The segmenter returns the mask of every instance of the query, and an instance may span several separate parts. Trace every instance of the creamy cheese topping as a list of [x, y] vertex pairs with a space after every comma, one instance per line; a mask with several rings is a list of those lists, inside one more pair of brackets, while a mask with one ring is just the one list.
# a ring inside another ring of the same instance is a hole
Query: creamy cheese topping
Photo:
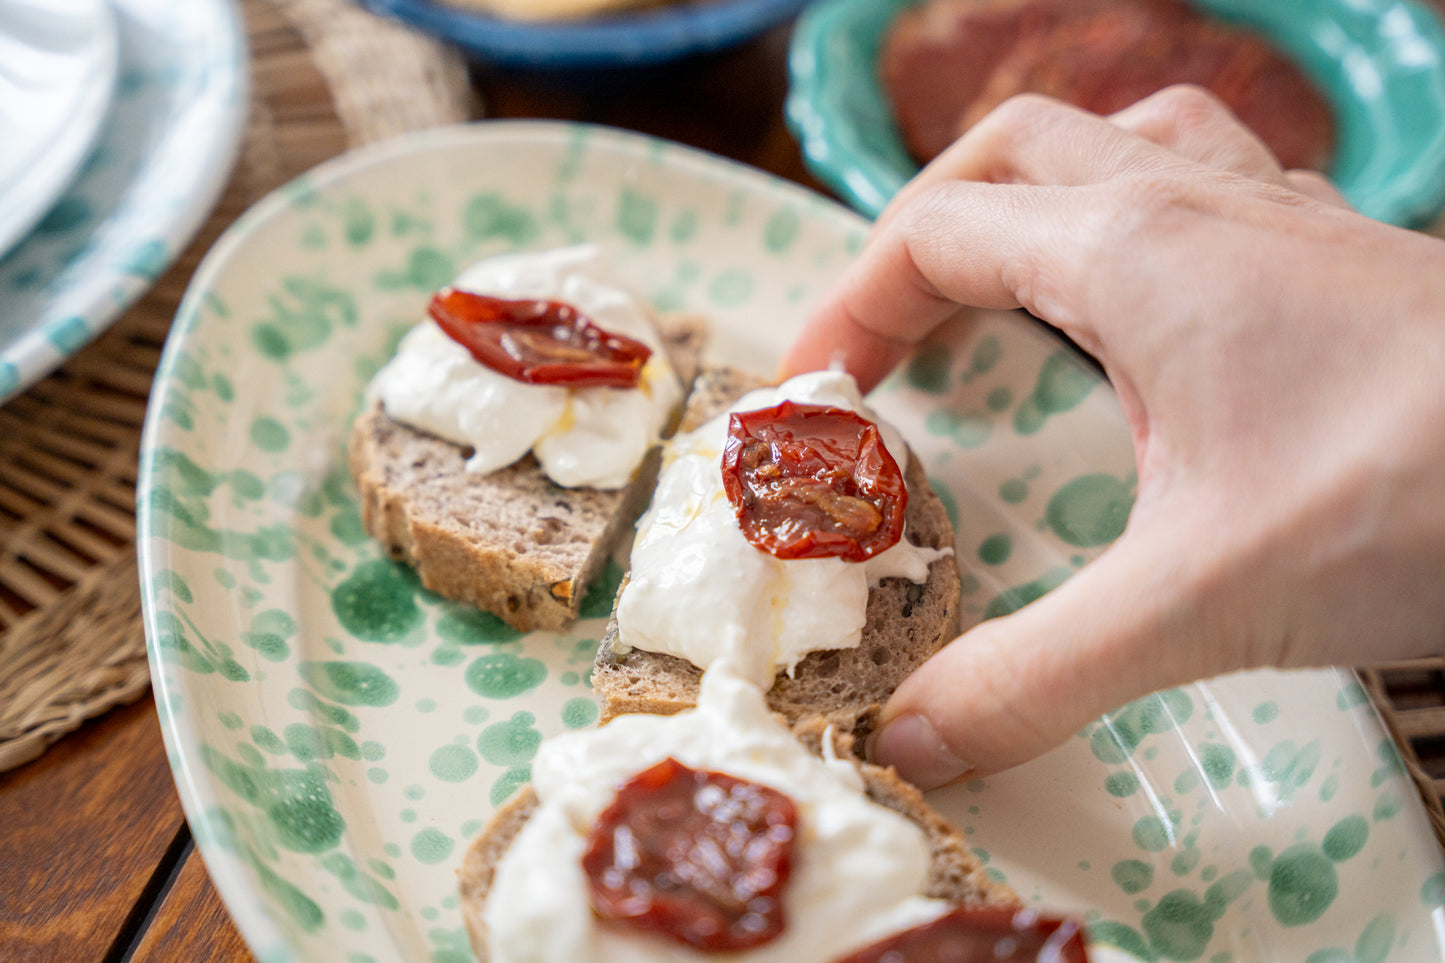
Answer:
[[532, 450], [545, 473], [560, 486], [613, 489], [625, 486], [650, 448], [656, 443], [682, 396], [680, 383], [667, 358], [647, 305], [612, 278], [600, 253], [594, 246], [580, 246], [539, 253], [522, 253], [490, 258], [471, 267], [456, 278], [456, 289], [507, 299], [559, 300], [575, 307], [606, 331], [629, 336], [647, 344], [653, 351], [634, 390], [602, 387], [577, 389], [522, 383], [478, 363], [467, 349], [450, 338], [428, 317], [402, 339], [396, 357], [378, 373], [367, 392], [370, 399], [379, 398], [390, 418], [475, 450], [466, 467], [469, 472], [486, 473], [511, 464]]
[[[949, 906], [923, 896], [931, 861], [923, 830], [909, 820], [866, 799], [860, 774], [847, 762], [813, 757], [772, 715], [761, 693], [721, 664], [703, 676], [698, 708], [669, 717], [627, 714], [596, 730], [564, 735], [543, 744], [532, 765], [533, 784], [541, 803], [501, 859], [485, 910], [493, 963], [704, 961], [744, 958], [754, 963], [825, 963], [889, 934], [936, 918]], [[599, 922], [589, 907], [587, 877], [580, 863], [590, 830], [623, 781], [669, 756], [694, 769], [719, 771], [785, 792], [798, 808], [798, 838], [793, 874], [783, 894], [787, 928], [779, 938], [744, 955], [702, 954], [665, 938]]]
[[[726, 413], [669, 442], [652, 506], [640, 521], [632, 552], [629, 581], [618, 603], [619, 654], [633, 648], [679, 656], [704, 669], [726, 657], [752, 682], [767, 690], [780, 670], [789, 672], [811, 651], [853, 648], [860, 644], [869, 590], [886, 577], [905, 577], [916, 583], [926, 582], [931, 561], [951, 551], [916, 547], [905, 539], [861, 564], [834, 558], [781, 560], [753, 546], [743, 535], [722, 486], [721, 459], [729, 418]], [[789, 400], [847, 408], [878, 424], [883, 444], [905, 472], [908, 452], [898, 433], [866, 407], [851, 375], [830, 370], [798, 376], [777, 387], [750, 392], [732, 406], [731, 411], [757, 410]]]

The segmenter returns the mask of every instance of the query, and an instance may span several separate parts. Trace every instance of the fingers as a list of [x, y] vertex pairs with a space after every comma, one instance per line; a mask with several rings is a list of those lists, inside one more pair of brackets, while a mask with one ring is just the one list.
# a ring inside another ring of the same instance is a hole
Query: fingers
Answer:
[[[838, 364], [856, 375], [865, 391], [877, 383], [934, 327], [970, 307], [1024, 307], [1059, 327], [1086, 350], [1110, 364], [1086, 307], [1087, 289], [1099, 274], [1086, 266], [1119, 273], [1104, 248], [1119, 246], [1119, 237], [1171, 205], [1184, 210], [1196, 203], [1222, 203], [1252, 182], [1298, 190], [1329, 203], [1343, 203], [1327, 182], [1298, 171], [1287, 176], [1261, 141], [1241, 125], [1221, 102], [1198, 88], [1176, 86], [1106, 119], [1037, 95], [1014, 98], [984, 119], [901, 190], [880, 218], [862, 256], [809, 319], [782, 361], [781, 376]], [[1200, 166], [1250, 179], [1244, 182], [1222, 181]], [[1136, 233], [1129, 249], [1137, 256], [1149, 256]]]
[[837, 364], [856, 375], [865, 390], [879, 382], [931, 328], [960, 313], [962, 307], [1025, 307], [1060, 327], [1091, 351], [1091, 331], [1069, 330], [1082, 297], [1069, 266], [1088, 256], [1094, 238], [1103, 235], [1077, 216], [1086, 206], [1101, 210], [1096, 196], [1077, 197], [1069, 190], [1139, 175], [1177, 172], [1203, 160], [1284, 185], [1284, 175], [1262, 144], [1236, 123], [1223, 105], [1197, 88], [1177, 88], [1151, 98], [1110, 120], [1038, 95], [1013, 98], [976, 125], [899, 192], [878, 221], [864, 254], [814, 313], [785, 356], [779, 372], [784, 376]]
[[[906, 211], [883, 228], [835, 287], [830, 297], [810, 318], [782, 361], [783, 376], [838, 364], [855, 375], [865, 392], [883, 378], [911, 347], [942, 322], [960, 313], [960, 305], [996, 308], [1028, 307], [1033, 311], [1050, 298], [1040, 287], [1040, 277], [1063, 277], [1078, 258], [1078, 248], [1064, 243], [1069, 231], [1089, 216], [1083, 205], [1087, 198], [1063, 194], [1059, 189], [950, 181], [916, 197]], [[1048, 304], [1054, 321], [1062, 314], [1057, 305]]]
[[[838, 364], [855, 375], [864, 391], [873, 387], [929, 331], [967, 306], [1012, 308], [1026, 303], [1009, 286], [1006, 277], [1026, 272], [1006, 269], [1004, 258], [1026, 251], [1053, 228], [1037, 215], [1049, 198], [1028, 198], [1028, 192], [1007, 182], [1076, 184], [1102, 181], [1130, 164], [1159, 163], [1164, 152], [1095, 115], [1043, 97], [1025, 96], [1011, 99], [968, 132], [901, 190], [879, 219], [865, 251], [808, 321], [785, 355], [779, 371], [781, 377]], [[1151, 156], [1153, 161], [1123, 159], [1132, 152]]]
[[1236, 118], [1224, 103], [1203, 88], [1189, 85], [1177, 85], [1158, 92], [1111, 116], [1111, 123], [1179, 156], [1204, 166], [1283, 186], [1288, 183], [1278, 162], [1265, 144]]
[[1005, 102], [966, 132], [901, 189], [877, 220], [880, 227], [889, 222], [921, 195], [938, 185], [952, 181], [1070, 185], [1095, 183], [1126, 172], [1163, 166], [1170, 162], [1166, 152], [1097, 115], [1041, 95], [1019, 95]]
[[1320, 172], [1305, 170], [1284, 171], [1263, 141], [1239, 121], [1224, 103], [1205, 89], [1189, 85], [1179, 85], [1162, 90], [1111, 116], [1110, 121], [1121, 128], [1201, 165], [1246, 176], [1262, 182], [1285, 186], [1320, 202], [1347, 209], [1351, 206], [1334, 185]]
[[1062, 743], [1091, 720], [1151, 692], [1233, 668], [1228, 650], [1182, 638], [1175, 626], [1201, 624], [1188, 602], [1188, 575], [1171, 561], [1179, 552], [1160, 553], [1142, 544], [1131, 544], [1127, 534], [1110, 551], [1048, 595], [1009, 616], [985, 622], [950, 644], [902, 684], [885, 708], [868, 750], [874, 762], [897, 767], [901, 776], [928, 790], [964, 775], [984, 775], [1016, 765]]

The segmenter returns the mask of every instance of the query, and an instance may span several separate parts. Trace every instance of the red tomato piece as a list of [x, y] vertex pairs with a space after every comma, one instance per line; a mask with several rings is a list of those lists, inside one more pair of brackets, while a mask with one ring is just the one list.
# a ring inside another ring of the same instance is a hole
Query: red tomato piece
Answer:
[[722, 461], [723, 483], [744, 535], [752, 545], [781, 559], [836, 557], [853, 562], [862, 562], [896, 544], [902, 535], [908, 493], [898, 464], [884, 446], [876, 425], [848, 409], [786, 401], [776, 407], [731, 415]]
[[1075, 920], [1042, 917], [1030, 910], [989, 909], [957, 909], [935, 920], [887, 938], [834, 963], [1088, 963], [1081, 923]]
[[590, 882], [591, 905], [599, 917], [657, 933], [702, 951], [734, 951], [759, 946], [777, 938], [786, 928], [781, 896], [791, 874], [796, 826], [796, 808], [787, 796], [771, 788], [720, 773], [692, 770], [670, 757], [627, 781], [594, 826], [582, 862]]
[[652, 350], [640, 341], [602, 329], [574, 307], [564, 302], [532, 299], [509, 300], [446, 288], [435, 294], [429, 306], [429, 315], [448, 336], [469, 350], [478, 363], [518, 381], [530, 384], [549, 384], [572, 388], [595, 387], [636, 388], [641, 371]]

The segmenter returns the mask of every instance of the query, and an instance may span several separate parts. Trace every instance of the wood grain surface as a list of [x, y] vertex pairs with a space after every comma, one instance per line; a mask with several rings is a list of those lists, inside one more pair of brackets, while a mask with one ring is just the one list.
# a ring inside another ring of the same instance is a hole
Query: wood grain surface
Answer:
[[135, 925], [134, 915], [148, 906], [148, 891], [165, 871], [168, 853], [189, 839], [166, 759], [153, 702], [147, 700], [112, 712], [61, 742], [36, 762], [0, 776], [0, 955], [7, 963], [112, 960], [114, 947], [124, 948]]
[[178, 963], [184, 961], [240, 961], [252, 959], [245, 943], [229, 917], [208, 875], [199, 852], [192, 846], [188, 847], [171, 885], [162, 895], [151, 919], [137, 931], [131, 963]]

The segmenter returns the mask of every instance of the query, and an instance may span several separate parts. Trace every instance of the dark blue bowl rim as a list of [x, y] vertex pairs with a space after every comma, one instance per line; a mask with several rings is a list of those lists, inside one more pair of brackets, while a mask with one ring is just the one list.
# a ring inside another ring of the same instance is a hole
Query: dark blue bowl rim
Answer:
[[806, 5], [809, 0], [698, 0], [585, 20], [560, 23], [532, 23], [512, 21], [431, 0], [357, 0], [362, 6], [459, 46], [481, 58], [506, 65], [565, 68], [608, 67], [653, 64], [730, 46], [788, 19]]

